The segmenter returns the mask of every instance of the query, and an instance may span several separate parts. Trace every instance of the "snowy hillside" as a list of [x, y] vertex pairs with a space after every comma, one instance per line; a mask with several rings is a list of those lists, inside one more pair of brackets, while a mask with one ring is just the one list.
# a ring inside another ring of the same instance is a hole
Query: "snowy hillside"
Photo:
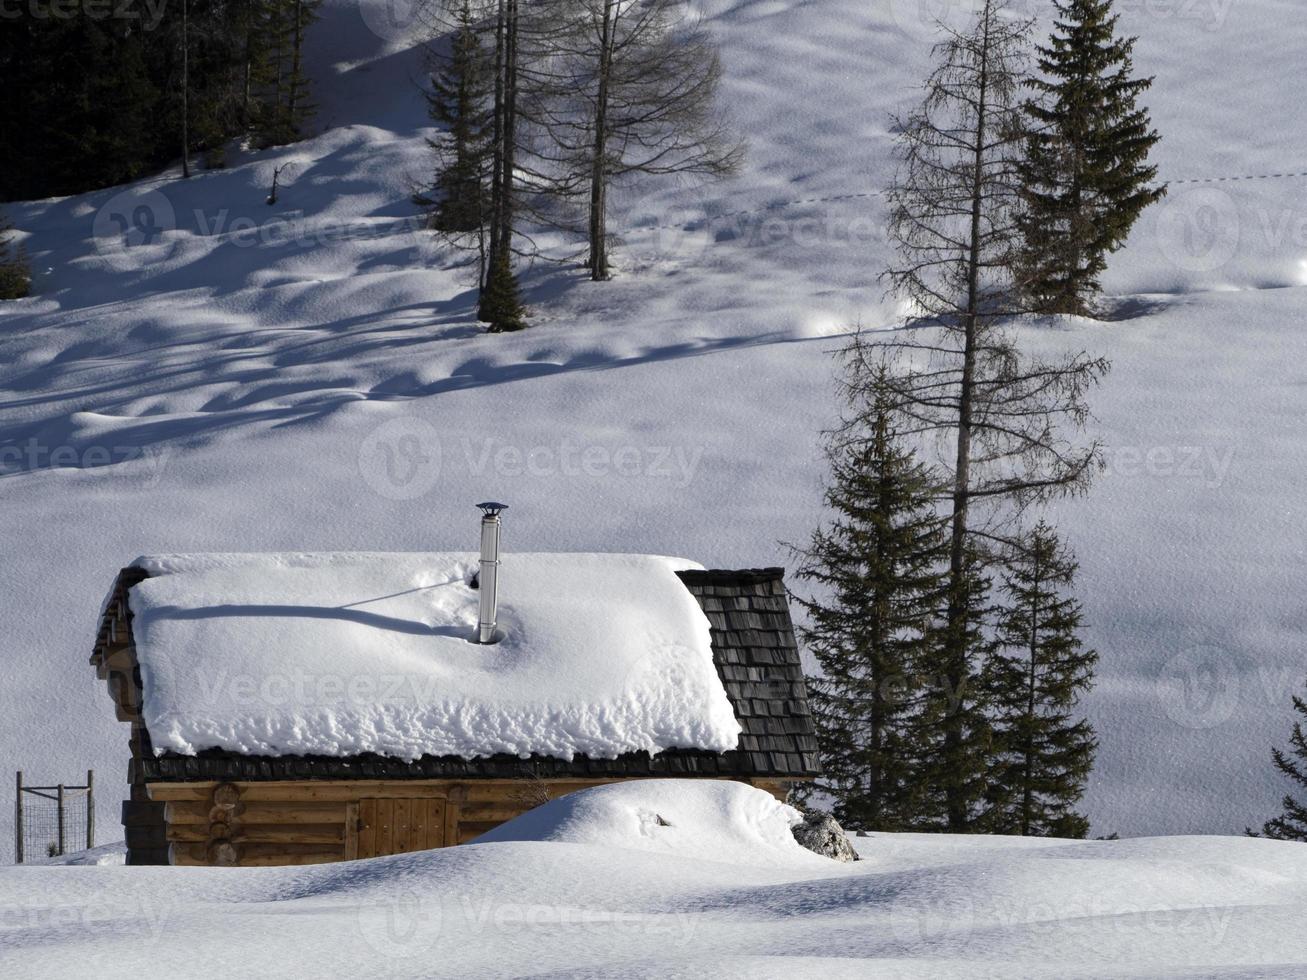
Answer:
[[[475, 500], [506, 499], [505, 550], [678, 553], [710, 567], [785, 564], [784, 540], [803, 540], [821, 515], [817, 433], [833, 419], [831, 354], [854, 323], [885, 328], [896, 314], [875, 280], [887, 257], [879, 192], [892, 176], [890, 114], [912, 106], [928, 61], [930, 33], [919, 9], [966, 6], [902, 0], [705, 0], [700, 6], [723, 49], [726, 95], [751, 156], [738, 181], [704, 189], [661, 187], [619, 201], [629, 233], [614, 283], [589, 284], [577, 269], [539, 262], [525, 279], [536, 326], [522, 335], [485, 337], [473, 321], [467, 270], [415, 229], [410, 195], [428, 168], [420, 56], [385, 2], [329, 0], [313, 36], [322, 134], [298, 146], [237, 158], [229, 170], [8, 207], [33, 259], [34, 298], [0, 306], [0, 490], [9, 524], [1, 570], [7, 691], [0, 732], [6, 766], [48, 783], [97, 769], [102, 838], [117, 832], [116, 788], [125, 777], [127, 732], [87, 663], [98, 604], [118, 568], [142, 553], [259, 550], [466, 550], [475, 546]], [[1268, 750], [1290, 727], [1289, 695], [1307, 677], [1307, 617], [1303, 610], [1307, 370], [1307, 223], [1302, 176], [1202, 182], [1307, 170], [1307, 105], [1295, 92], [1307, 30], [1296, 0], [1216, 0], [1194, 4], [1122, 4], [1125, 29], [1140, 36], [1137, 67], [1158, 77], [1149, 99], [1171, 196], [1147, 214], [1106, 278], [1118, 319], [1026, 323], [1021, 338], [1034, 349], [1087, 349], [1116, 363], [1094, 403], [1110, 466], [1089, 496], [1054, 514], [1079, 554], [1089, 636], [1103, 657], [1089, 709], [1103, 742], [1086, 803], [1097, 834], [1236, 833], [1274, 813], [1283, 786], [1272, 775]], [[264, 896], [234, 895], [220, 877], [190, 876], [151, 901], [190, 903], [284, 900], [313, 914], [273, 918], [275, 939], [375, 887], [366, 871], [325, 869], [268, 874]], [[393, 859], [414, 882], [469, 869], [494, 878], [517, 862], [554, 860], [526, 844], [520, 852], [471, 850]], [[1089, 855], [1165, 861], [1167, 844], [1066, 847], [1068, 880]], [[782, 915], [761, 879], [738, 935], [759, 937]], [[722, 893], [706, 878], [694, 907], [711, 920]], [[264, 204], [274, 168], [286, 164], [278, 207]], [[1047, 870], [1036, 844], [1013, 875]], [[1236, 845], [1260, 869], [1268, 845]], [[10, 840], [11, 808], [0, 806], [0, 841]], [[827, 940], [851, 941], [832, 912]], [[1268, 870], [1238, 871], [1253, 893]], [[550, 255], [572, 254], [569, 244], [546, 238]], [[900, 889], [928, 887], [906, 871]], [[956, 872], [982, 880], [984, 863]], [[663, 905], [633, 897], [635, 912]]]
[[468, 846], [341, 864], [305, 868], [203, 869], [93, 867], [13, 867], [0, 870], [0, 908], [7, 909], [0, 954], [11, 975], [134, 977], [209, 975], [299, 976], [844, 977], [966, 978], [989, 977], [1296, 977], [1307, 964], [1301, 920], [1307, 909], [1307, 850], [1293, 843], [1227, 838], [1161, 838], [1108, 842], [885, 834], [856, 840], [862, 861], [844, 865], [802, 850], [789, 835], [785, 808], [760, 791], [734, 784], [655, 782], [607, 787], [555, 801]]

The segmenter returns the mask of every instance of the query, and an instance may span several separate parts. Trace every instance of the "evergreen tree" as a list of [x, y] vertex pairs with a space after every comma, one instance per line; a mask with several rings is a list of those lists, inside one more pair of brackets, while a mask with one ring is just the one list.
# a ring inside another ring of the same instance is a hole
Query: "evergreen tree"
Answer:
[[290, 38], [290, 65], [286, 83], [287, 93], [285, 124], [292, 139], [297, 140], [303, 137], [306, 124], [316, 112], [316, 105], [310, 100], [310, 83], [304, 72], [304, 50], [306, 33], [310, 24], [317, 20], [317, 12], [322, 0], [285, 0], [289, 8], [288, 27]]
[[263, 146], [280, 145], [297, 141], [304, 136], [306, 124], [317, 110], [310, 97], [310, 83], [304, 72], [304, 50], [308, 28], [316, 19], [321, 0], [269, 0], [266, 18], [268, 37], [264, 52], [265, 64], [255, 74], [264, 80], [265, 88], [259, 114], [259, 124], [254, 135], [258, 144]]
[[484, 228], [488, 214], [490, 140], [492, 67], [488, 61], [470, 0], [464, 0], [457, 12], [457, 22], [449, 56], [441, 61], [431, 78], [431, 89], [427, 96], [430, 117], [446, 131], [444, 139], [428, 141], [437, 154], [438, 161], [434, 197], [417, 200], [432, 206], [431, 219], [433, 228], [446, 233], [480, 232]]
[[[895, 294], [908, 302], [910, 329], [865, 347], [868, 359], [895, 357], [894, 397], [919, 434], [948, 446], [950, 487], [939, 503], [950, 511], [950, 594], [940, 656], [945, 686], [966, 700], [976, 684], [967, 565], [968, 551], [1006, 540], [1025, 506], [1085, 488], [1100, 450], [1073, 440], [1088, 418], [1085, 394], [1107, 370], [1106, 362], [1077, 352], [1044, 359], [1021, 351], [1003, 318], [1014, 310], [1014, 258], [1020, 246], [1020, 166], [1025, 149], [1023, 100], [1029, 21], [1014, 17], [1005, 0], [983, 0], [970, 29], [944, 32], [921, 107], [899, 123], [899, 175], [889, 192], [890, 234], [899, 254], [885, 274]], [[949, 829], [957, 833], [975, 829], [974, 783], [985, 771], [983, 728], [976, 718], [977, 706], [965, 700], [940, 719], [946, 730], [944, 783], [949, 793]]]
[[[1271, 839], [1307, 842], [1307, 805], [1287, 793], [1282, 802], [1284, 813], [1264, 823], [1261, 834]], [[1302, 721], [1295, 720], [1290, 738], [1290, 753], [1277, 748], [1272, 749], [1273, 761], [1279, 772], [1301, 787], [1307, 790], [1307, 734], [1304, 730]], [[1303, 719], [1307, 719], [1307, 698], [1295, 695], [1292, 700], [1294, 709]]]
[[0, 201], [69, 194], [131, 180], [177, 154], [174, 140], [163, 153], [164, 134], [158, 131], [155, 114], [163, 94], [152, 71], [146, 36], [113, 18], [24, 17], [5, 20], [0, 35], [0, 72], [16, 84], [21, 80], [22, 92], [0, 101]]
[[997, 614], [996, 645], [983, 674], [994, 733], [988, 821], [992, 831], [1027, 836], [1085, 837], [1089, 821], [1072, 809], [1082, 797], [1098, 743], [1087, 720], [1075, 716], [1080, 695], [1091, 686], [1097, 653], [1084, 647], [1077, 634], [1082, 627], [1080, 605], [1065, 593], [1072, 587], [1077, 565], [1053, 529], [1041, 520], [1009, 558], [1002, 585], [1003, 599]]
[[1048, 47], [1038, 47], [1040, 76], [1030, 81], [1038, 96], [1026, 103], [1027, 151], [1020, 173], [1025, 209], [1019, 220], [1023, 241], [1020, 259], [1022, 285], [1034, 308], [1044, 312], [1089, 313], [1108, 255], [1121, 247], [1141, 212], [1164, 195], [1166, 187], [1153, 185], [1158, 169], [1146, 160], [1159, 137], [1151, 127], [1147, 110], [1137, 106], [1137, 98], [1151, 86], [1152, 78], [1134, 78], [1131, 54], [1135, 39], [1118, 37], [1111, 0], [1055, 0], [1059, 17]]
[[916, 777], [922, 789], [914, 829], [954, 832], [975, 832], [987, 829], [984, 821], [993, 739], [987, 712], [986, 692], [979, 676], [992, 652], [989, 556], [972, 541], [965, 546], [960, 578], [948, 577], [946, 609], [942, 610], [920, 653], [927, 690], [913, 734], [921, 760]]
[[491, 152], [492, 168], [486, 275], [477, 314], [492, 333], [516, 331], [528, 327], [513, 266], [513, 246], [518, 210], [518, 161], [521, 85], [523, 74], [521, 64], [522, 20], [520, 0], [497, 0], [494, 22], [493, 97]]
[[835, 797], [834, 814], [845, 825], [885, 832], [920, 828], [923, 790], [914, 726], [923, 696], [921, 653], [940, 604], [948, 556], [945, 524], [933, 506], [940, 477], [917, 460], [900, 438], [884, 393], [829, 440], [826, 451], [832, 478], [824, 499], [834, 516], [828, 525], [817, 530], [806, 549], [795, 551], [802, 562], [797, 575], [821, 590], [821, 597], [798, 599], [811, 623], [801, 633], [825, 675], [809, 680], [823, 774], [814, 787]]
[[525, 308], [521, 300], [519, 288], [511, 263], [511, 254], [506, 246], [500, 245], [497, 255], [492, 254], [486, 275], [486, 280], [481, 292], [479, 308], [479, 319], [489, 324], [488, 332], [495, 333], [517, 331], [528, 327]]
[[23, 79], [23, 97], [0, 101], [0, 201], [72, 194], [133, 180], [182, 157], [187, 162], [200, 152], [208, 166], [222, 166], [224, 147], [231, 138], [249, 133], [262, 145], [296, 139], [312, 109], [302, 62], [307, 29], [319, 0], [188, 0], [145, 10], [159, 20], [142, 23], [115, 17], [24, 17], [8, 20], [0, 34], [0, 77]]
[[12, 224], [0, 213], [0, 300], [18, 299], [28, 295], [30, 286], [30, 272], [23, 249], [12, 241]]

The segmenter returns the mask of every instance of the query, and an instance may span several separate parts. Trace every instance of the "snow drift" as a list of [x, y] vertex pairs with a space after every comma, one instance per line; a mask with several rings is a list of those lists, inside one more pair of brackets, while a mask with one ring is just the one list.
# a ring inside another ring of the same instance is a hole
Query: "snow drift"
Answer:
[[740, 729], [713, 663], [708, 620], [674, 571], [700, 567], [685, 560], [647, 556], [518, 554], [504, 557], [499, 624], [504, 638], [492, 646], [475, 643], [479, 593], [470, 585], [478, 556], [467, 554], [349, 554], [307, 554], [156, 556], [137, 560], [153, 576], [130, 590], [133, 626], [145, 695], [145, 720], [155, 748], [190, 754], [213, 747], [253, 754], [351, 755], [369, 751], [410, 760], [426, 755], [483, 756], [497, 754], [606, 757], [676, 747], [725, 751], [736, 747]]
[[[673, 796], [651, 783], [593, 790], [541, 807], [534, 830], [518, 821], [518, 838], [325, 866], [237, 869], [82, 867], [0, 867], [0, 961], [11, 976], [126, 978], [207, 975], [258, 976], [469, 976], [862, 978], [881, 975], [936, 980], [1024, 977], [1302, 977], [1307, 966], [1307, 846], [1234, 838], [1170, 838], [1088, 842], [942, 835], [883, 835], [855, 839], [864, 861], [844, 865], [808, 854], [793, 862], [765, 842], [785, 823], [777, 819], [760, 842], [738, 815], [766, 813], [747, 787], [684, 783]], [[690, 849], [656, 850], [631, 812], [667, 809], [722, 850], [707, 861]]]
[[799, 846], [790, 828], [802, 819], [798, 811], [760, 789], [730, 780], [650, 779], [611, 784], [570, 794], [543, 805], [479, 837], [475, 843], [518, 841], [547, 841], [646, 851], [685, 858], [746, 865], [816, 867], [833, 863]]

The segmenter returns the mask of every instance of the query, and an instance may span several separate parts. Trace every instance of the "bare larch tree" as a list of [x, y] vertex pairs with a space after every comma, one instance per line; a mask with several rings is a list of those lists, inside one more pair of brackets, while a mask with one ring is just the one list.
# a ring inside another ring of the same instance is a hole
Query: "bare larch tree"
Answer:
[[712, 178], [734, 174], [743, 158], [743, 146], [730, 133], [716, 102], [722, 68], [715, 44], [700, 22], [692, 17], [685, 0], [573, 0], [567, 5], [566, 28], [553, 39], [549, 89], [552, 97], [542, 100], [536, 114], [550, 145], [540, 153], [553, 168], [552, 183], [555, 192], [585, 199], [588, 266], [593, 280], [609, 279], [609, 190], [613, 183], [634, 175]]
[[1017, 540], [1009, 531], [1027, 504], [1084, 488], [1100, 456], [1098, 444], [1078, 445], [1062, 433], [1067, 427], [1077, 435], [1089, 415], [1083, 396], [1108, 370], [1107, 362], [1079, 353], [1048, 362], [1023, 355], [1002, 322], [1015, 312], [1013, 272], [1020, 198], [1017, 171], [1023, 144], [1020, 91], [1025, 77], [1030, 22], [1012, 16], [1002, 0], [986, 0], [969, 30], [948, 30], [935, 50], [937, 66], [927, 81], [921, 108], [898, 122], [900, 170], [889, 195], [891, 236], [899, 257], [885, 275], [893, 293], [910, 302], [909, 323], [886, 343], [858, 337], [851, 353], [865, 363], [864, 378], [886, 377], [877, 369], [887, 365], [897, 411], [909, 420], [901, 434], [937, 443], [951, 478], [941, 503], [950, 517], [948, 596], [939, 638], [940, 684], [952, 704], [942, 715], [937, 761], [950, 831], [973, 828], [985, 778], [983, 718], [967, 701], [976, 696], [973, 603], [975, 555], [988, 544]]

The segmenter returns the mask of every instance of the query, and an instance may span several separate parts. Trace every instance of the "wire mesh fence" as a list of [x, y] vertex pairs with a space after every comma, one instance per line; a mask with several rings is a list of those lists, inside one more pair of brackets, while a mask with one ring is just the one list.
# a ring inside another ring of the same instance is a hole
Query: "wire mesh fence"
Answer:
[[94, 847], [94, 773], [88, 770], [85, 784], [78, 785], [60, 784], [49, 786], [25, 786], [22, 772], [16, 773], [15, 824], [15, 856], [17, 863], [62, 855]]

